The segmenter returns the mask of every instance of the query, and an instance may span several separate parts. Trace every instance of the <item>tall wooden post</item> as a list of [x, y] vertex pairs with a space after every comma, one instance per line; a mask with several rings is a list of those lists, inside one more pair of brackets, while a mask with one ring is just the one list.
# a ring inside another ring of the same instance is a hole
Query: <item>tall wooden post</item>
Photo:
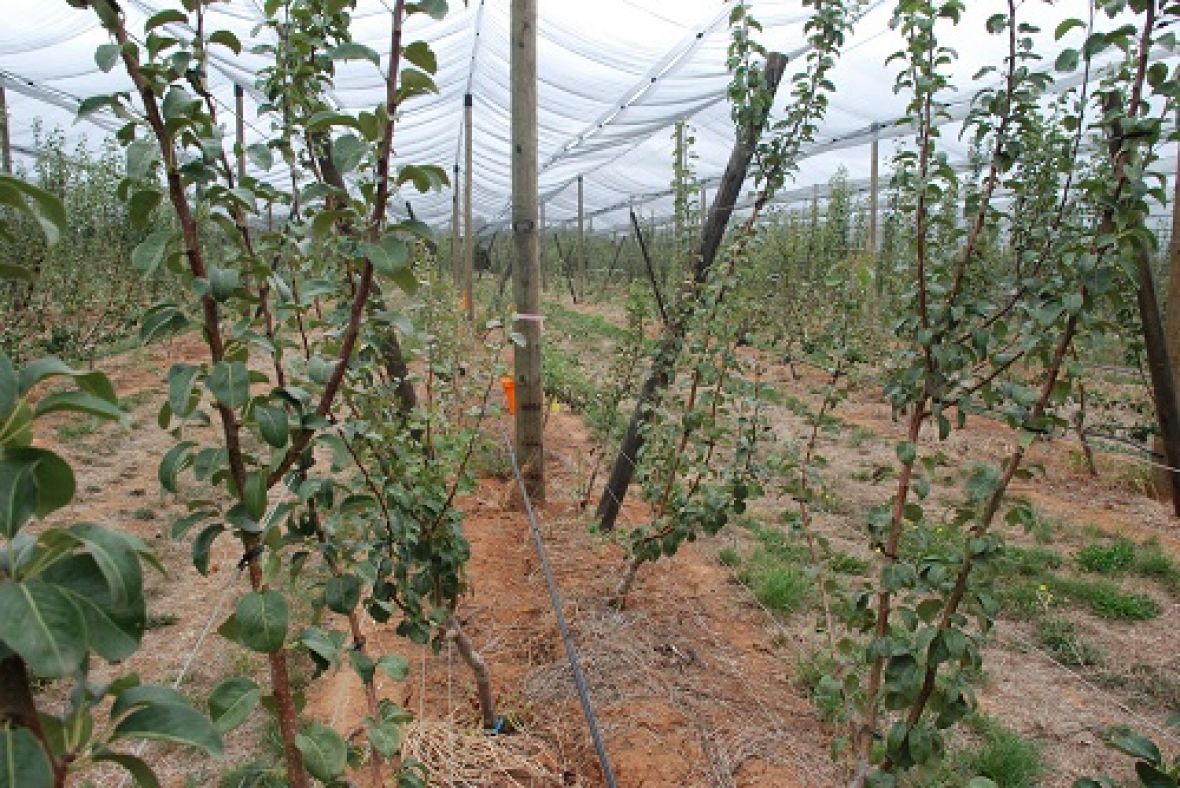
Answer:
[[453, 167], [452, 188], [453, 203], [452, 208], [451, 245], [451, 271], [453, 283], [457, 293], [462, 289], [462, 260], [460, 242], [461, 214], [460, 207], [460, 168], [457, 162]]
[[236, 126], [235, 127], [235, 150], [239, 182], [245, 178], [246, 168], [245, 141], [244, 96], [243, 86], [234, 84]]
[[469, 92], [465, 97], [465, 161], [464, 184], [464, 237], [463, 284], [464, 300], [467, 318], [470, 322], [474, 322], [475, 318], [473, 265], [474, 261], [474, 237], [472, 204], [473, 158], [473, 97]]
[[686, 214], [689, 209], [688, 200], [688, 186], [686, 173], [685, 142], [685, 124], [682, 120], [677, 122], [675, 129], [675, 165], [676, 169], [674, 186], [675, 190], [674, 199], [675, 250], [677, 258], [682, 253], [681, 244], [685, 243]]
[[0, 83], [0, 165], [5, 173], [11, 174], [13, 169], [10, 138], [10, 131], [5, 91], [4, 86]]
[[587, 267], [585, 237], [584, 214], [584, 179], [580, 174], [577, 179], [577, 226], [578, 230], [577, 247], [577, 283], [579, 299], [584, 301], [586, 294]]
[[517, 407], [515, 418], [515, 444], [529, 496], [543, 498], [545, 493], [543, 438], [542, 321], [540, 313], [540, 265], [539, 242], [536, 34], [536, 0], [511, 0], [511, 48], [512, 216], [514, 247], [513, 280], [517, 317], [514, 329], [524, 337], [523, 345], [514, 345], [514, 358]]
[[868, 244], [868, 253], [875, 258], [878, 252], [879, 172], [879, 125], [874, 123], [872, 127], [872, 138], [870, 150], [870, 176], [869, 199]]
[[545, 215], [545, 206], [542, 201], [539, 205], [538, 249], [540, 277], [542, 290], [545, 292], [549, 292], [549, 277], [546, 263], [544, 237], [546, 224]]

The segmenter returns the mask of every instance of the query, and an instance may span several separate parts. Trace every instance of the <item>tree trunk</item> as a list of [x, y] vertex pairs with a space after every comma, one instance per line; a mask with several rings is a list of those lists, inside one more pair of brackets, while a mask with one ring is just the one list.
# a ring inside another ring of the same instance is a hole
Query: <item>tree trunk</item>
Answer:
[[[685, 326], [696, 307], [696, 287], [706, 279], [726, 231], [757, 143], [765, 126], [771, 101], [767, 101], [763, 114], [736, 142], [703, 229], [698, 255], [694, 261], [692, 282], [682, 291], [677, 305], [672, 309], [648, 375], [640, 391], [633, 414], [596, 512], [596, 518], [602, 530], [611, 532], [634, 473], [636, 459], [643, 444], [641, 432], [658, 402], [658, 395], [671, 383], [676, 362], [682, 346]], [[786, 56], [772, 52], [765, 65], [765, 78], [771, 100], [776, 92], [786, 66]]]

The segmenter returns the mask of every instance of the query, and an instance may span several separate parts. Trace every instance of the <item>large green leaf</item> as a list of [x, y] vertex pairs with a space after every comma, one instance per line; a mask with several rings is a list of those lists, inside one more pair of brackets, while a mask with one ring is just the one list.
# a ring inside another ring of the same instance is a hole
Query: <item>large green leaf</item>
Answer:
[[260, 689], [254, 682], [244, 678], [230, 678], [217, 685], [210, 694], [208, 702], [211, 717], [216, 730], [223, 734], [243, 723], [260, 700]]
[[249, 399], [249, 385], [248, 370], [245, 364], [238, 362], [221, 361], [214, 365], [206, 384], [219, 403], [232, 409], [243, 407]]
[[143, 316], [140, 326], [140, 339], [142, 343], [147, 344], [184, 330], [188, 327], [189, 321], [175, 304], [163, 303], [150, 308]]
[[50, 377], [59, 376], [70, 376], [79, 388], [112, 404], [118, 404], [118, 398], [109, 379], [104, 373], [93, 371], [79, 370], [72, 368], [56, 357], [45, 357], [29, 363], [19, 373], [19, 393], [22, 397], [36, 384]]
[[196, 747], [214, 756], [221, 756], [224, 750], [221, 738], [208, 718], [192, 707], [169, 704], [165, 705], [150, 705], [137, 709], [119, 722], [114, 731], [113, 738], [136, 738], [163, 741]]
[[195, 381], [200, 372], [200, 368], [192, 365], [184, 364], [176, 364], [171, 367], [168, 374], [168, 402], [174, 415], [180, 418], [184, 418], [191, 414], [196, 404], [193, 400], [192, 395]]
[[194, 540], [192, 547], [192, 558], [194, 566], [201, 575], [207, 575], [211, 548], [212, 544], [216, 537], [226, 530], [222, 524], [214, 524], [203, 529]]
[[73, 498], [76, 488], [75, 477], [68, 463], [55, 453], [45, 449], [28, 447], [0, 449], [0, 466], [10, 463], [17, 465], [33, 465], [37, 489], [37, 503], [34, 514], [43, 517], [69, 503]]
[[40, 226], [47, 242], [52, 245], [57, 243], [68, 226], [65, 209], [60, 199], [46, 191], [10, 175], [0, 173], [0, 204], [8, 205], [34, 218]]
[[125, 607], [142, 596], [142, 572], [137, 552], [122, 534], [98, 525], [82, 523], [70, 527], [67, 532], [76, 539], [93, 558], [107, 584], [112, 604], [117, 608]]
[[326, 606], [334, 612], [345, 615], [353, 611], [359, 602], [361, 590], [361, 580], [354, 574], [345, 574], [330, 578], [325, 585], [324, 597]]
[[82, 612], [67, 594], [54, 585], [34, 579], [25, 582], [0, 584], [0, 639], [13, 651], [21, 656], [35, 675], [53, 678], [70, 674], [79, 667], [86, 653], [87, 631]]
[[114, 719], [136, 708], [151, 706], [162, 706], [175, 705], [185, 707], [191, 707], [189, 701], [177, 690], [171, 687], [159, 685], [140, 685], [136, 684], [128, 687], [119, 692], [110, 710], [111, 717]]
[[177, 479], [178, 474], [192, 463], [193, 458], [191, 450], [196, 444], [191, 441], [182, 441], [169, 449], [161, 460], [157, 474], [160, 484], [166, 491], [174, 493], [178, 492]]
[[67, 391], [48, 395], [37, 402], [34, 411], [35, 417], [40, 417], [50, 413], [63, 411], [86, 414], [114, 421], [126, 422], [128, 418], [127, 414], [119, 405], [112, 403], [83, 391]]
[[258, 405], [253, 410], [253, 415], [263, 438], [271, 447], [280, 448], [285, 447], [289, 439], [289, 427], [287, 411], [281, 406]]
[[252, 650], [264, 653], [272, 653], [281, 649], [284, 643], [289, 622], [289, 614], [287, 601], [281, 593], [275, 591], [250, 592], [240, 599], [236, 607], [235, 616], [238, 626], [238, 636], [241, 643]]
[[328, 783], [343, 774], [347, 761], [347, 745], [343, 738], [333, 729], [320, 723], [311, 723], [303, 728], [294, 741], [303, 756], [304, 765], [310, 774], [320, 780]]
[[11, 360], [6, 354], [0, 351], [0, 421], [4, 421], [6, 416], [15, 406], [20, 395], [18, 378]]
[[27, 728], [4, 726], [0, 728], [0, 788], [51, 788], [53, 784], [51, 765], [45, 751], [32, 733]]
[[6, 460], [0, 460], [0, 535], [10, 539], [14, 536], [24, 523], [30, 519], [36, 510], [38, 495], [35, 472], [36, 468], [36, 461], [20, 461], [10, 458]]
[[160, 788], [160, 783], [149, 765], [139, 757], [130, 754], [117, 752], [102, 748], [93, 755], [94, 762], [109, 762], [117, 764], [130, 773], [138, 788]]
[[135, 247], [131, 254], [131, 261], [136, 270], [142, 275], [146, 277], [153, 275], [158, 269], [165, 259], [168, 247], [175, 234], [172, 229], [161, 229], [154, 232], [149, 235]]
[[142, 593], [137, 591], [124, 605], [115, 605], [111, 597], [111, 591], [100, 567], [92, 555], [83, 553], [70, 556], [55, 563], [44, 572], [42, 578], [66, 591], [85, 619], [89, 648], [109, 662], [121, 662], [138, 649], [146, 624], [146, 607]]

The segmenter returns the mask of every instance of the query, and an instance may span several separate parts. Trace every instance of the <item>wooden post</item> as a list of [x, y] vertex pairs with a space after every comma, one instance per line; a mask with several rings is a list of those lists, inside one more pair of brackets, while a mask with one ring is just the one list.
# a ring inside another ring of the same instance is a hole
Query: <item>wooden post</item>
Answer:
[[464, 230], [463, 291], [467, 318], [469, 322], [474, 322], [475, 318], [473, 265], [474, 261], [474, 236], [472, 203], [473, 121], [473, 97], [469, 92], [465, 97], [465, 161], [464, 184]]
[[244, 88], [240, 85], [234, 84], [236, 125], [235, 130], [235, 151], [237, 162], [238, 178], [240, 183], [245, 177], [246, 171], [245, 138], [244, 99]]
[[874, 123], [872, 127], [872, 138], [870, 152], [870, 178], [869, 201], [868, 242], [868, 253], [875, 258], [878, 252], [878, 214], [879, 208], [878, 204], [879, 188], [879, 125]]
[[685, 149], [685, 121], [679, 120], [675, 128], [675, 164], [676, 170], [674, 186], [675, 191], [674, 196], [675, 256], [679, 258], [682, 251], [681, 245], [685, 242], [686, 214], [689, 208], [688, 202]]
[[709, 207], [707, 197], [707, 188], [702, 181], [700, 188], [700, 216], [701, 230], [704, 230], [707, 220]]
[[548, 292], [549, 288], [549, 278], [546, 265], [544, 237], [546, 224], [545, 217], [545, 206], [542, 201], [539, 205], [538, 250], [540, 276], [541, 282], [541, 287], [544, 292]]
[[[657, 346], [651, 367], [637, 396], [633, 413], [596, 512], [599, 527], [606, 532], [612, 530], [635, 471], [635, 465], [644, 442], [643, 432], [663, 391], [670, 385], [683, 342], [684, 327], [696, 307], [697, 286], [705, 281], [726, 231], [757, 143], [765, 126], [770, 102], [737, 138], [704, 228], [697, 256], [693, 261], [691, 281], [681, 293], [679, 303], [670, 310], [669, 322]], [[771, 100], [776, 93], [786, 67], [787, 57], [779, 53], [770, 53], [764, 70], [767, 89]]]
[[10, 135], [6, 97], [3, 84], [0, 84], [0, 165], [5, 173], [11, 174], [13, 169], [11, 150]]
[[460, 188], [459, 183], [460, 169], [457, 163], [453, 167], [452, 187], [453, 203], [451, 235], [451, 269], [453, 282], [457, 292], [462, 288], [462, 259], [460, 251], [460, 229], [461, 225], [460, 204]]
[[524, 345], [514, 345], [514, 359], [517, 406], [515, 417], [515, 445], [527, 491], [531, 497], [545, 498], [543, 431], [542, 345], [542, 318], [540, 314], [540, 264], [539, 241], [536, 33], [536, 0], [511, 0], [511, 44], [512, 214], [514, 246], [513, 281], [517, 316], [514, 329], [524, 337]]
[[578, 230], [577, 245], [577, 287], [579, 299], [584, 301], [586, 293], [586, 270], [587, 266], [585, 240], [584, 211], [584, 183], [583, 176], [579, 175], [577, 179], [577, 226]]

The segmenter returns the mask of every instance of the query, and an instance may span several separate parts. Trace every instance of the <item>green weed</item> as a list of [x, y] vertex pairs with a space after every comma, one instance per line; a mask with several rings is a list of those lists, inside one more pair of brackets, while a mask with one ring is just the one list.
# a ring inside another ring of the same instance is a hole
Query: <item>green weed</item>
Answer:
[[992, 780], [1000, 788], [1030, 788], [1038, 784], [1045, 771], [1045, 766], [1040, 746], [992, 720], [979, 716], [973, 724], [980, 732], [983, 740], [978, 751], [966, 757], [967, 772], [973, 776], [983, 776]]
[[746, 565], [738, 574], [738, 580], [748, 587], [759, 602], [771, 610], [787, 612], [797, 612], [803, 609], [810, 597], [812, 584], [797, 563], [764, 549], [758, 549], [747, 561]]
[[1083, 640], [1075, 625], [1067, 620], [1056, 618], [1046, 618], [1038, 623], [1036, 632], [1038, 640], [1044, 649], [1059, 662], [1065, 665], [1081, 667], [1096, 665], [1102, 663], [1102, 654], [1097, 648]]
[[718, 556], [718, 560], [723, 566], [734, 567], [741, 563], [741, 557], [737, 550], [731, 547], [727, 547], [719, 551]]
[[1100, 617], [1115, 620], [1137, 621], [1153, 619], [1160, 615], [1160, 608], [1156, 599], [1144, 594], [1123, 592], [1117, 585], [1105, 580], [1096, 581], [1070, 578], [1052, 578], [1050, 587], [1054, 593], [1086, 604], [1094, 614]]
[[1110, 575], [1121, 574], [1131, 567], [1135, 560], [1135, 546], [1131, 541], [1124, 538], [1120, 538], [1108, 544], [1092, 544], [1085, 547], [1078, 553], [1076, 559], [1081, 568], [1087, 572]]

